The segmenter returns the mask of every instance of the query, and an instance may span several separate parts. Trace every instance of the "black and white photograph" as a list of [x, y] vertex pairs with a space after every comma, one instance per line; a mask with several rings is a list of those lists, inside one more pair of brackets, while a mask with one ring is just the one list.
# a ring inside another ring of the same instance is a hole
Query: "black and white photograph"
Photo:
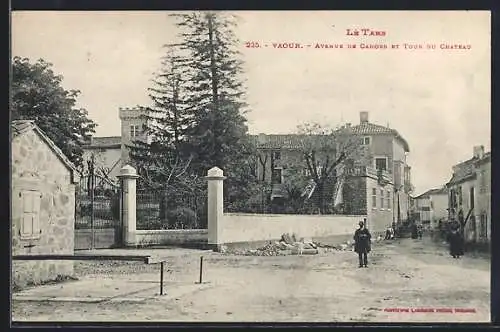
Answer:
[[11, 322], [113, 322], [352, 323], [490, 323], [491, 224], [491, 13], [487, 11], [12, 11], [11, 16], [10, 139]]

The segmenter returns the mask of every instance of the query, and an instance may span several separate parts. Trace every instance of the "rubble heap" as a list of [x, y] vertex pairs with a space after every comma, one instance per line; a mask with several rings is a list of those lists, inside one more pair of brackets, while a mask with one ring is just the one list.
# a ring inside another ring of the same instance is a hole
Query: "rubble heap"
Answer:
[[292, 255], [309, 255], [318, 254], [318, 245], [311, 240], [302, 238], [298, 241], [295, 234], [290, 235], [286, 233], [281, 236], [280, 241], [270, 242], [263, 247], [257, 249], [241, 250], [233, 250], [229, 253], [234, 254], [253, 256], [269, 256]]

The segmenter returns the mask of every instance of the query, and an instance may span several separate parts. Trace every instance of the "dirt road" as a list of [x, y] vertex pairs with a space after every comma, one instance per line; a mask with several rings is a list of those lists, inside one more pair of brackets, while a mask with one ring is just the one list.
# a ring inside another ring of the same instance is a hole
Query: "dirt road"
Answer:
[[[133, 301], [103, 301], [99, 303], [36, 301], [13, 301], [13, 321], [154, 321], [311, 322], [490, 322], [490, 263], [488, 258], [467, 255], [458, 260], [452, 259], [443, 248], [437, 247], [428, 240], [407, 240], [389, 244], [374, 245], [368, 268], [357, 268], [357, 256], [351, 251], [322, 252], [314, 256], [289, 256], [267, 257], [229, 256], [204, 252], [204, 284], [197, 284], [200, 253], [170, 255], [167, 250], [159, 254], [169, 258], [166, 289], [168, 295], [156, 296], [158, 284], [149, 284], [148, 297], [138, 297]], [[105, 280], [111, 280], [116, 288], [130, 288], [125, 282], [158, 282], [157, 267], [134, 264], [118, 264], [81, 262], [76, 268], [82, 279], [74, 284], [92, 280], [92, 285], [104, 284]], [[414, 312], [423, 310], [450, 309], [455, 312]], [[460, 309], [475, 309], [475, 312], [456, 312]], [[410, 312], [395, 312], [394, 311], [407, 308]], [[67, 283], [65, 289], [71, 289], [73, 283]]]

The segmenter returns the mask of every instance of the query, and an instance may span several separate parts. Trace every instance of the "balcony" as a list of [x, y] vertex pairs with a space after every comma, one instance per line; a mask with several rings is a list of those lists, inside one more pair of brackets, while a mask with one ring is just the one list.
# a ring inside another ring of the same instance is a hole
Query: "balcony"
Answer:
[[346, 169], [346, 174], [349, 176], [355, 177], [360, 176], [368, 176], [378, 178], [383, 181], [387, 182], [391, 182], [392, 178], [390, 174], [387, 171], [383, 170], [377, 170], [371, 167], [361, 166], [356, 166]]

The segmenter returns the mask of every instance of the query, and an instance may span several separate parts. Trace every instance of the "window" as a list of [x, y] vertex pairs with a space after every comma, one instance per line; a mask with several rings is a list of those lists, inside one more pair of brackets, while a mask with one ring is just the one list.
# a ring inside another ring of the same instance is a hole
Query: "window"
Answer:
[[281, 152], [279, 151], [274, 151], [273, 154], [273, 159], [276, 160], [281, 160]]
[[474, 192], [474, 187], [471, 187], [470, 189], [470, 193], [469, 197], [470, 201], [469, 207], [470, 209], [474, 209], [474, 198], [475, 200], [474, 195], [475, 197]]
[[280, 168], [274, 168], [272, 174], [272, 184], [281, 184], [282, 182], [282, 169]]
[[459, 200], [458, 204], [460, 207], [463, 203], [462, 190], [462, 188], [460, 185], [458, 188], [458, 202]]
[[480, 217], [480, 235], [479, 233], [480, 238], [485, 239], [487, 239], [487, 233], [488, 235], [487, 228], [487, 215], [483, 213]]
[[303, 171], [303, 175], [307, 177], [311, 176], [311, 174], [308, 168], [305, 168]]
[[131, 137], [135, 137], [139, 136], [140, 132], [140, 128], [139, 125], [131, 125], [130, 128], [130, 135]]
[[370, 137], [365, 137], [361, 138], [361, 144], [364, 145], [370, 145]]
[[385, 157], [377, 157], [379, 158], [375, 158], [375, 168], [378, 170], [387, 170], [387, 158]]
[[433, 209], [434, 208], [433, 201], [430, 201], [430, 208]]
[[391, 192], [389, 189], [387, 192], [387, 203], [386, 205], [389, 210], [391, 209]]
[[380, 208], [384, 208], [384, 195], [385, 197], [384, 192], [381, 188], [380, 190]]
[[377, 192], [376, 188], [372, 188], [372, 208], [376, 208], [377, 206]]
[[39, 213], [40, 215], [40, 202], [41, 196], [40, 192], [34, 191], [24, 191], [19, 194], [22, 199], [23, 210], [21, 225], [20, 234], [22, 238], [37, 238], [40, 236]]

